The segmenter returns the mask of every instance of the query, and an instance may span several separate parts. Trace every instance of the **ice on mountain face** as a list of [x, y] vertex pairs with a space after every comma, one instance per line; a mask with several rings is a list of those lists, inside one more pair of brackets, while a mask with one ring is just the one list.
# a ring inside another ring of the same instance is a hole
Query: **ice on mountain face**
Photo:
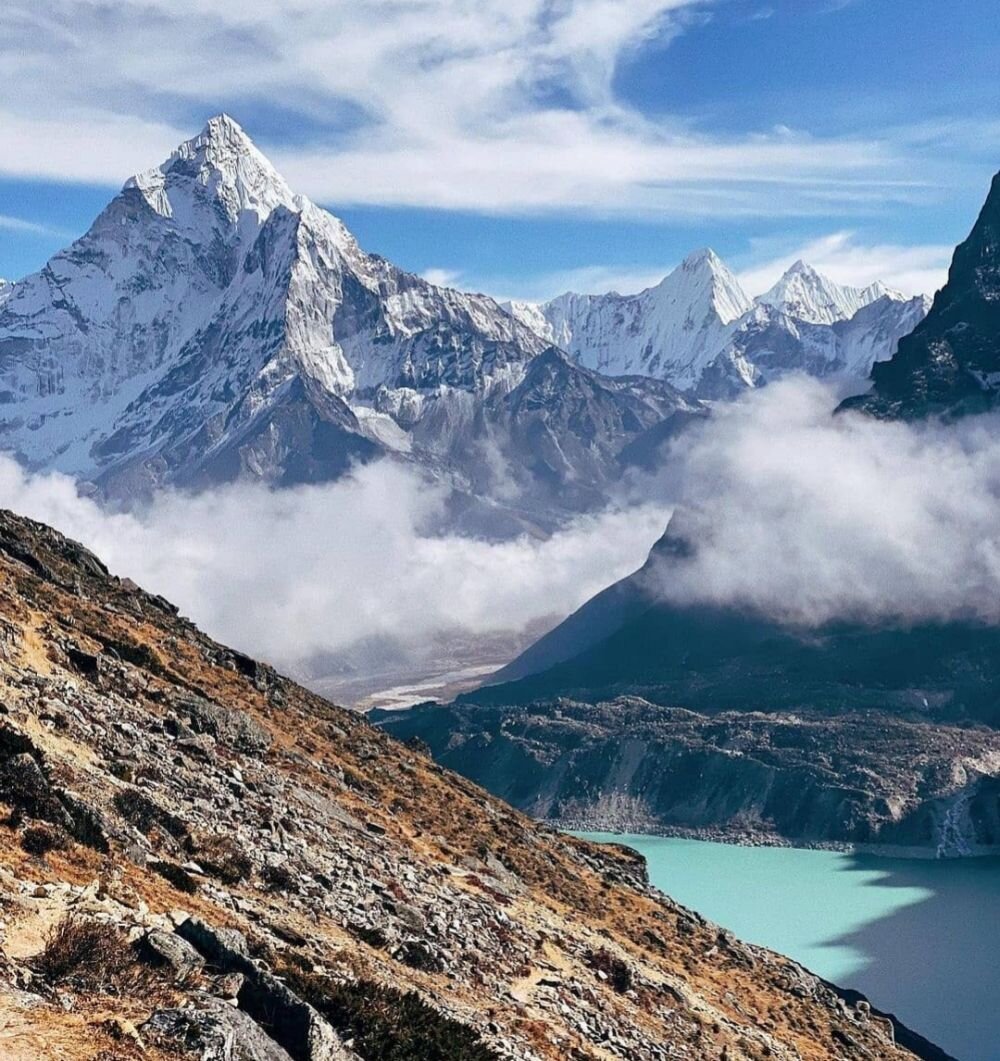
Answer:
[[790, 267], [774, 286], [756, 300], [758, 304], [771, 306], [798, 320], [814, 324], [830, 324], [851, 319], [860, 309], [884, 297], [897, 301], [906, 301], [905, 296], [878, 282], [861, 289], [837, 284], [818, 272], [812, 267], [800, 260]]
[[559, 345], [557, 341], [553, 327], [545, 315], [544, 307], [532, 302], [514, 300], [501, 303], [501, 308], [546, 341], [555, 345]]
[[[227, 115], [220, 115], [210, 120], [198, 136], [180, 145], [159, 168], [142, 173], [127, 181], [124, 189], [136, 188], [156, 213], [182, 221], [188, 194], [200, 186], [205, 189], [210, 200], [222, 206], [230, 222], [235, 222], [243, 211], [254, 211], [262, 222], [278, 205], [295, 210], [301, 202], [237, 123]], [[180, 195], [181, 202], [175, 204], [172, 193]]]
[[793, 317], [781, 309], [761, 303], [740, 321], [726, 349], [705, 371], [695, 392], [701, 399], [714, 400], [733, 398], [746, 389], [763, 386], [796, 371], [821, 379], [864, 380], [874, 363], [892, 357], [901, 338], [909, 334], [926, 315], [931, 300], [923, 296], [904, 301], [884, 296], [863, 307], [848, 320], [836, 321], [832, 324], [813, 323]]
[[693, 388], [707, 364], [724, 348], [734, 322], [752, 307], [735, 277], [713, 251], [705, 249], [691, 255], [659, 284], [636, 295], [584, 295], [568, 293], [540, 306], [520, 303], [511, 305], [510, 312], [549, 341], [566, 350], [584, 367], [612, 376], [643, 375], [663, 379], [682, 390]]

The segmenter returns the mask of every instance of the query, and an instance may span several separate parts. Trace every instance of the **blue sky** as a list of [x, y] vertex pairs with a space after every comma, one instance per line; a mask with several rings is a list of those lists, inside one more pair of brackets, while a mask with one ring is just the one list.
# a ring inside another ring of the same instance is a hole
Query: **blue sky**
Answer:
[[653, 282], [696, 246], [711, 245], [739, 271], [750, 289], [761, 289], [799, 255], [843, 281], [861, 283], [879, 277], [910, 291], [931, 289], [941, 280], [951, 246], [969, 229], [1000, 159], [1000, 26], [993, 0], [621, 0], [52, 0], [6, 0], [0, 14], [0, 231], [0, 276], [23, 276], [83, 229], [130, 173], [155, 164], [220, 109], [232, 113], [296, 187], [343, 216], [365, 246], [434, 278], [508, 297], [545, 297], [567, 288], [633, 290]]

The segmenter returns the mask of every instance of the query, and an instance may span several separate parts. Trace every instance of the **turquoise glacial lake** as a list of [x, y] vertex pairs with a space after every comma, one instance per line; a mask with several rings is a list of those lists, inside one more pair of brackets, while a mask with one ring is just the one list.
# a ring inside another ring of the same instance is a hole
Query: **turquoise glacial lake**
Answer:
[[1000, 1061], [1000, 859], [914, 860], [786, 848], [746, 847], [692, 840], [600, 833], [579, 834], [592, 841], [625, 843], [647, 858], [651, 882], [671, 897], [747, 940], [786, 954], [824, 978], [863, 992], [877, 1008], [888, 1011], [961, 1061]]

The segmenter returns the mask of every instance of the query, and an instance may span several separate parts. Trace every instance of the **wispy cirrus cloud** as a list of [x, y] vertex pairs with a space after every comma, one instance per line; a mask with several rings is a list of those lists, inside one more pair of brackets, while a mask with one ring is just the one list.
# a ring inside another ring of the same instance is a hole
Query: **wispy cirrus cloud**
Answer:
[[752, 216], [762, 213], [820, 213], [836, 202], [860, 204], [916, 195], [891, 143], [872, 137], [819, 138], [785, 129], [707, 136], [674, 117], [645, 115], [616, 95], [615, 74], [621, 63], [648, 41], [668, 42], [720, 0], [430, 0], [354, 2], [350, 0], [245, 0], [50, 0], [45, 5], [9, 0], [0, 10], [0, 76], [19, 89], [0, 108], [0, 173], [113, 183], [160, 158], [199, 121], [224, 104], [255, 133], [252, 118], [264, 101], [277, 102], [312, 135], [294, 142], [274, 129], [268, 147], [295, 186], [320, 200], [507, 212], [579, 210], [672, 216]]
[[944, 284], [954, 247], [942, 244], [925, 244], [905, 245], [868, 243], [853, 231], [838, 231], [800, 244], [777, 249], [758, 244], [754, 263], [741, 270], [738, 275], [744, 289], [755, 295], [765, 291], [797, 260], [803, 260], [831, 279], [839, 283], [862, 287], [879, 280], [909, 295], [932, 294]]
[[71, 234], [67, 231], [59, 228], [18, 217], [0, 213], [0, 230], [12, 232], [68, 238]]

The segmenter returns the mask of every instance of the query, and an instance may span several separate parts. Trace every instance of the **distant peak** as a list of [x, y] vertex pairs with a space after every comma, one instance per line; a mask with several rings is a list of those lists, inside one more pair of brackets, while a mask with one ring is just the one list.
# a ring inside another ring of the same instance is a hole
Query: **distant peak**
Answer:
[[710, 267], [714, 270], [720, 267], [725, 268], [724, 264], [714, 250], [708, 247], [704, 247], [692, 252], [686, 257], [682, 263], [682, 267], [690, 269], [706, 266]]
[[848, 320], [860, 309], [884, 297], [894, 300], [904, 300], [902, 295], [878, 281], [862, 289], [837, 283], [800, 258], [786, 270], [774, 286], [757, 299], [758, 304], [769, 305], [799, 320], [819, 324], [831, 324], [839, 320]]

